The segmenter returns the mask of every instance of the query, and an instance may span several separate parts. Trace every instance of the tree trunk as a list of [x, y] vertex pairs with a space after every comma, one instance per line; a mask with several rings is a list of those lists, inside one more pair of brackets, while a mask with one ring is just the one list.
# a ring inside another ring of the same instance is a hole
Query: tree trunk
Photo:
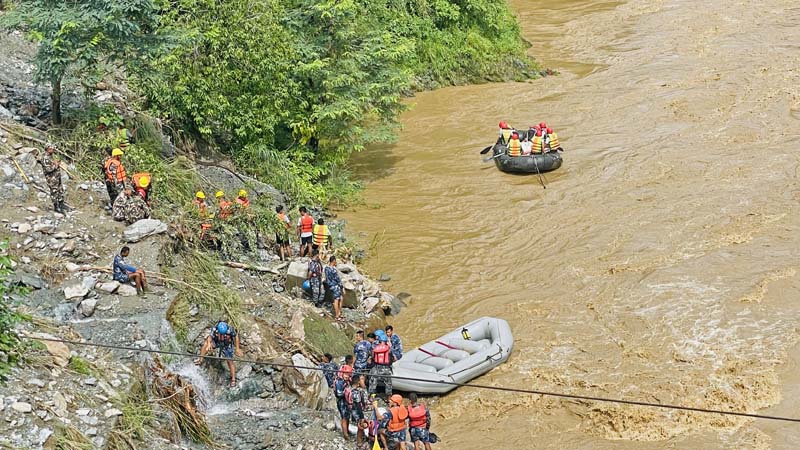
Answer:
[[51, 84], [52, 88], [51, 100], [52, 122], [54, 125], [58, 125], [62, 123], [61, 106], [61, 77], [52, 80]]

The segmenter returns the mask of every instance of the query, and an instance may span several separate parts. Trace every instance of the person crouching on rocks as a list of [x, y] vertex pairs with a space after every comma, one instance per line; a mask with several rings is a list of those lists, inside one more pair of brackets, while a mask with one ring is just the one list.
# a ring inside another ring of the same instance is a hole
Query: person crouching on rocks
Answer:
[[137, 294], [141, 296], [145, 296], [145, 291], [147, 287], [147, 282], [145, 272], [140, 268], [126, 264], [124, 258], [127, 258], [130, 252], [130, 248], [127, 246], [123, 246], [119, 254], [114, 257], [112, 269], [113, 275], [113, 279], [121, 283], [126, 283], [133, 282], [137, 290]]
[[[213, 329], [211, 334], [207, 336], [201, 348], [199, 357], [194, 364], [201, 365], [205, 356], [211, 349], [218, 349], [220, 358], [232, 358], [235, 356], [242, 356], [239, 337], [235, 329], [223, 321], [219, 321]], [[226, 362], [231, 375], [230, 387], [236, 387], [236, 368], [234, 363], [231, 359], [227, 359]]]

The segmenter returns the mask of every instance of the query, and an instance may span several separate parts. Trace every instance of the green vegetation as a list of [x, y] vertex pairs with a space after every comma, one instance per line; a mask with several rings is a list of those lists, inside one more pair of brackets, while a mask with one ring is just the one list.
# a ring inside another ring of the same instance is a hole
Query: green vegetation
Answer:
[[70, 425], [62, 425], [58, 422], [54, 433], [55, 437], [55, 450], [93, 450], [94, 446], [91, 441], [76, 428]]
[[26, 31], [32, 39], [39, 43], [35, 59], [37, 80], [49, 83], [52, 89], [51, 93], [53, 120], [55, 124], [61, 124], [61, 104], [62, 84], [68, 76], [73, 76], [90, 89], [107, 73], [114, 70], [112, 64], [124, 60], [129, 60], [144, 56], [142, 52], [156, 47], [157, 42], [154, 38], [160, 16], [154, 0], [86, 0], [78, 2], [70, 2], [55, 0], [18, 0], [18, 4], [3, 20], [5, 26]]
[[352, 352], [352, 340], [341, 330], [337, 328], [330, 322], [319, 317], [315, 317], [309, 316], [304, 319], [303, 324], [305, 335], [305, 342], [311, 351], [321, 355], [323, 352], [329, 352], [335, 355], [346, 355]]
[[91, 363], [84, 359], [79, 356], [75, 355], [70, 358], [69, 363], [69, 368], [77, 373], [84, 375], [89, 376], [94, 374], [96, 370]]
[[176, 127], [196, 134], [212, 146], [230, 154], [241, 168], [288, 193], [299, 203], [323, 203], [343, 201], [355, 190], [344, 167], [351, 153], [371, 144], [393, 140], [399, 113], [405, 108], [402, 98], [416, 89], [481, 80], [520, 79], [536, 75], [533, 63], [526, 58], [518, 27], [503, 0], [420, 0], [413, 2], [386, 1], [268, 0], [181, 0], [164, 5], [162, 27], [178, 32], [182, 38], [162, 57], [133, 68], [135, 89], [147, 99], [144, 106]]
[[131, 450], [131, 440], [144, 441], [146, 428], [154, 422], [155, 417], [152, 405], [148, 398], [145, 384], [143, 371], [139, 369], [129, 391], [113, 402], [122, 413], [109, 436], [108, 442], [105, 448], [112, 450]]
[[6, 254], [8, 245], [5, 240], [0, 243], [0, 380], [4, 380], [12, 366], [18, 363], [21, 358], [21, 354], [20, 350], [21, 344], [18, 336], [14, 331], [14, 325], [23, 318], [11, 308], [10, 301], [7, 295], [19, 289], [10, 284], [13, 273], [11, 257]]

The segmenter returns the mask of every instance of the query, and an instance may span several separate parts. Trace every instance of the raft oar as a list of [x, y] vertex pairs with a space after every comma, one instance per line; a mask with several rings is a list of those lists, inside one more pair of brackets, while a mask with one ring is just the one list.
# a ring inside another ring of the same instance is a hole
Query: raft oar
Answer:
[[493, 156], [489, 157], [483, 159], [483, 162], [488, 162], [502, 155], [502, 153], [499, 153]]
[[485, 154], [489, 152], [493, 146], [494, 145], [489, 145], [491, 146], [488, 146], [481, 151], [480, 154]]
[[546, 189], [546, 186], [543, 180], [543, 178], [538, 166], [538, 164], [536, 159], [536, 155], [531, 155], [533, 159], [539, 180], [543, 188]]

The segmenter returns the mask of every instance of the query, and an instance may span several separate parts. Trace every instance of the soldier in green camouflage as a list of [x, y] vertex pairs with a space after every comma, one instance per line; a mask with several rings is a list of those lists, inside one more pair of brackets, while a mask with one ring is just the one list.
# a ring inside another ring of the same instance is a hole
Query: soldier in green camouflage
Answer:
[[52, 144], [47, 144], [43, 153], [36, 151], [35, 154], [37, 162], [42, 166], [46, 181], [50, 190], [50, 195], [56, 212], [61, 213], [65, 213], [64, 190], [62, 183], [60, 162], [53, 157], [56, 147]]
[[114, 202], [112, 209], [112, 216], [114, 220], [121, 221], [131, 224], [142, 219], [149, 218], [151, 213], [150, 209], [140, 195], [133, 194], [130, 189], [124, 189], [118, 196]]

